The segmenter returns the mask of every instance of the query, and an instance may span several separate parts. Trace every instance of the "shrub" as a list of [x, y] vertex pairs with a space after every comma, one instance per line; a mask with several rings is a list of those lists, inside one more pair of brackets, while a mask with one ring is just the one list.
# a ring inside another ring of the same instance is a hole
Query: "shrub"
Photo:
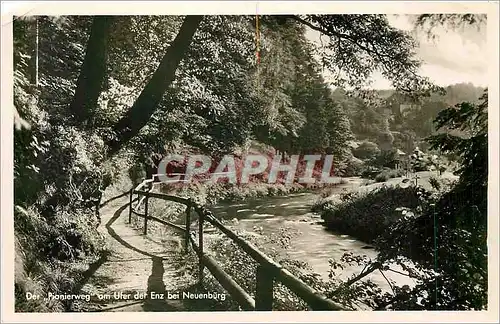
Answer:
[[344, 163], [339, 171], [339, 176], [348, 177], [356, 176], [360, 175], [363, 169], [365, 163], [360, 159], [355, 157], [352, 157], [349, 159]]
[[387, 168], [385, 169], [375, 176], [374, 180], [377, 182], [384, 182], [390, 179], [403, 176], [404, 172], [403, 170], [399, 170], [389, 169]]
[[373, 156], [367, 163], [371, 166], [379, 168], [394, 168], [399, 159], [398, 157], [397, 150], [393, 149], [389, 150], [384, 150]]
[[136, 185], [138, 184], [146, 178], [146, 174], [145, 165], [142, 165], [138, 163], [134, 163], [129, 169], [129, 176], [132, 181], [133, 184]]
[[388, 227], [401, 217], [401, 213], [396, 209], [403, 207], [414, 209], [418, 207], [422, 196], [429, 195], [421, 188], [412, 186], [407, 188], [395, 187], [387, 187], [385, 186], [366, 193], [352, 193], [342, 196], [342, 202], [333, 204], [329, 203], [324, 205], [321, 215], [325, 225], [328, 229], [352, 235], [364, 241], [370, 243], [386, 231]]
[[376, 175], [378, 175], [382, 170], [383, 169], [371, 166], [367, 166], [362, 170], [361, 175], [361, 177], [371, 179], [375, 179]]
[[380, 149], [378, 148], [377, 144], [367, 141], [363, 141], [358, 147], [353, 150], [353, 155], [357, 158], [362, 159], [364, 160], [373, 158], [375, 156], [380, 153]]
[[[39, 292], [43, 297], [49, 290], [54, 293], [70, 293], [76, 284], [76, 274], [70, 272], [69, 266], [76, 261], [83, 261], [88, 257], [92, 257], [105, 247], [103, 239], [95, 229], [95, 222], [86, 213], [70, 211], [61, 208], [56, 211], [53, 219], [47, 220], [33, 207], [26, 209], [16, 206], [14, 215], [15, 219], [16, 247], [16, 271], [15, 286], [16, 300], [15, 305], [16, 311], [28, 312], [33, 311], [63, 311], [69, 308], [70, 304], [57, 301], [50, 303], [42, 300], [36, 301], [32, 300], [28, 301], [25, 297], [26, 292]], [[65, 263], [61, 261], [71, 261]]]
[[371, 166], [367, 166], [363, 171], [362, 170], [361, 177], [369, 179], [374, 180], [377, 182], [384, 182], [392, 178], [400, 177], [404, 175], [404, 170], [398, 170], [387, 168], [379, 168]]
[[388, 174], [389, 173], [383, 172], [380, 173], [375, 176], [375, 181], [378, 182], [384, 182], [388, 180], [389, 179]]

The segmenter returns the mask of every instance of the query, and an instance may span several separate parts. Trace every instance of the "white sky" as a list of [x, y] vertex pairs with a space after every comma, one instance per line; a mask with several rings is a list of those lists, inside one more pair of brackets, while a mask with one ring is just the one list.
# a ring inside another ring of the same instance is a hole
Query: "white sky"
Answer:
[[[434, 39], [429, 39], [426, 34], [418, 35], [419, 48], [417, 50], [417, 57], [423, 61], [421, 69], [421, 75], [428, 77], [436, 84], [442, 86], [458, 83], [471, 83], [477, 86], [487, 86], [488, 75], [487, 66], [488, 56], [487, 58], [486, 31], [485, 26], [478, 30], [477, 27], [468, 27], [467, 29], [451, 30], [441, 27], [436, 27], [433, 31], [437, 37]], [[388, 16], [389, 20], [392, 25], [403, 30], [411, 30], [413, 27], [408, 16]], [[389, 81], [385, 79], [378, 73], [373, 76], [374, 81], [371, 88], [380, 89], [386, 89], [391, 88]], [[307, 34], [309, 39], [315, 41], [319, 39], [319, 33], [309, 30]]]

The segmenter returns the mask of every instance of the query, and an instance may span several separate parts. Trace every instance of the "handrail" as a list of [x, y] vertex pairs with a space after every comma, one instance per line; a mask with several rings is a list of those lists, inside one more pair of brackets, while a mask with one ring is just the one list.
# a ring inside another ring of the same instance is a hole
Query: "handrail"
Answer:
[[[212, 274], [231, 295], [239, 304], [243, 309], [248, 310], [255, 310], [255, 300], [237, 283], [222, 269], [212, 257], [206, 254], [203, 254], [203, 261]], [[190, 238], [191, 243], [195, 252], [200, 252], [198, 244], [196, 242], [196, 238], [194, 233], [191, 233]]]
[[[210, 272], [244, 310], [272, 310], [273, 296], [273, 281], [279, 281], [307, 303], [312, 310], [345, 310], [341, 305], [329, 299], [309, 286], [257, 248], [252, 244], [246, 241], [224, 225], [208, 210], [204, 206], [195, 203], [189, 198], [151, 192], [155, 179], [162, 174], [156, 174], [150, 179], [144, 180], [130, 191], [129, 223], [132, 213], [144, 218], [144, 234], [147, 234], [147, 221], [152, 220], [167, 226], [172, 227], [184, 233], [186, 249], [190, 243], [194, 251], [198, 254], [200, 271], [199, 277], [201, 283], [203, 279], [203, 270], [205, 266]], [[222, 232], [254, 260], [258, 263], [255, 300], [218, 265], [216, 260], [204, 252], [203, 245], [203, 224], [205, 220]], [[180, 203], [186, 205], [186, 222], [185, 227], [148, 215], [148, 198], [155, 198]], [[191, 231], [190, 210], [194, 209], [198, 215], [198, 237]], [[132, 206], [133, 194], [136, 194], [143, 199], [137, 199], [138, 203], [135, 208]], [[145, 200], [145, 214], [136, 212], [140, 205]], [[147, 190], [142, 189], [147, 185]]]

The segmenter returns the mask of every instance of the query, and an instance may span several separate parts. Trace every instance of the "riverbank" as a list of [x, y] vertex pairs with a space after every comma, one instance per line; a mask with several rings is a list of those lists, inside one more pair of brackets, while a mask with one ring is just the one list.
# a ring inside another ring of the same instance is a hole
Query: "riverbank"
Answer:
[[[331, 184], [320, 187], [305, 186], [297, 183], [289, 184], [281, 184], [253, 183], [242, 185], [202, 183], [194, 183], [187, 186], [167, 186], [163, 184], [159, 184], [158, 190], [163, 193], [190, 198], [196, 203], [209, 207], [216, 206], [217, 204], [240, 203], [271, 197], [280, 197], [292, 194], [297, 194], [314, 193], [319, 196], [322, 192], [328, 192], [336, 188], [344, 186], [347, 182], [345, 180], [338, 184]], [[153, 216], [180, 224], [184, 223], [185, 207], [181, 204], [155, 199], [149, 200], [149, 210]], [[143, 225], [139, 222], [133, 223], [139, 228]], [[193, 220], [197, 219], [194, 215]]]
[[[372, 249], [362, 240], [357, 239], [359, 233], [353, 233], [353, 236], [327, 231], [321, 223], [318, 215], [311, 212], [312, 204], [321, 197], [320, 192], [311, 193], [306, 190], [275, 190], [276, 194], [271, 197], [269, 186], [261, 186], [257, 189], [248, 186], [236, 195], [228, 194], [233, 188], [235, 191], [243, 189], [237, 187], [227, 188], [204, 186], [192, 186], [188, 188], [192, 196], [209, 204], [215, 216], [241, 236], [244, 237], [284, 266], [296, 272], [298, 276], [310, 281], [312, 286], [321, 291], [332, 291], [328, 288], [339, 286], [347, 280], [360, 274], [363, 270], [363, 263], [343, 263], [342, 271], [335, 274], [333, 278], [328, 277], [332, 268], [329, 259], [342, 263], [345, 254], [350, 253], [369, 262], [377, 258], [378, 252]], [[247, 287], [249, 291], [254, 291], [254, 266], [250, 259], [244, 257], [239, 250], [214, 231], [207, 227], [205, 237], [205, 245], [208, 253], [224, 266], [224, 270], [232, 275], [240, 285]], [[345, 182], [330, 189], [330, 196], [340, 196], [384, 186], [383, 184], [371, 184], [362, 178], [348, 178]], [[385, 292], [391, 292], [391, 285], [388, 280], [394, 281], [399, 285], [407, 285], [411, 287], [415, 284], [410, 278], [393, 272], [384, 274], [374, 272], [365, 278]], [[302, 309], [303, 305], [288, 292], [280, 288], [276, 292], [282, 297], [279, 308], [285, 310]], [[207, 281], [207, 289], [223, 290], [215, 282]], [[183, 219], [184, 208], [178, 211], [179, 219]], [[158, 211], [161, 215], [169, 215], [164, 208]], [[285, 304], [289, 297], [295, 300], [293, 304]], [[225, 307], [235, 310], [229, 300]], [[186, 191], [176, 193], [186, 196]], [[358, 305], [356, 309], [367, 306]], [[138, 222], [139, 229], [143, 222]], [[239, 199], [228, 199], [235, 196]], [[400, 268], [394, 269], [401, 272]]]
[[329, 230], [340, 233], [351, 235], [364, 242], [371, 243], [386, 232], [389, 227], [406, 214], [414, 211], [429, 197], [438, 191], [438, 186], [449, 186], [459, 178], [450, 173], [444, 173], [439, 177], [436, 172], [417, 172], [408, 178], [402, 177], [394, 178], [382, 183], [370, 183], [363, 185], [361, 179], [355, 180], [349, 190], [340, 194], [335, 194], [317, 201], [312, 207], [312, 211], [319, 214], [324, 221], [324, 226]]
[[214, 205], [218, 203], [239, 202], [253, 199], [257, 199], [267, 197], [274, 197], [297, 193], [318, 193], [329, 189], [338, 187], [348, 183], [348, 180], [342, 178], [339, 183], [320, 185], [306, 185], [297, 183], [285, 184], [279, 183], [275, 184], [271, 184], [264, 182], [260, 182], [238, 185], [223, 183], [194, 183], [188, 186], [171, 186], [163, 185], [160, 190], [165, 193], [174, 194], [190, 197], [194, 200], [205, 205]]

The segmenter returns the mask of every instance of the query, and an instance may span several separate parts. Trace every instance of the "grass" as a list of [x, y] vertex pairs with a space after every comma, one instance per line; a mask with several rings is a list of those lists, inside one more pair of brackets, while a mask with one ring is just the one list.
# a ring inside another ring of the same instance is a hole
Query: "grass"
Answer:
[[[72, 302], [60, 300], [51, 300], [47, 301], [43, 299], [49, 292], [55, 294], [66, 294], [75, 292], [91, 262], [95, 260], [102, 251], [95, 247], [102, 246], [99, 236], [93, 234], [90, 229], [86, 229], [81, 225], [76, 231], [82, 233], [81, 244], [71, 245], [68, 241], [67, 233], [63, 228], [47, 223], [33, 210], [24, 210], [16, 208], [17, 224], [15, 247], [15, 312], [63, 312], [71, 310]], [[39, 295], [41, 299], [28, 299], [27, 294]], [[22, 224], [28, 231], [18, 228]], [[71, 257], [65, 257], [69, 253]]]
[[[73, 305], [71, 301], [51, 300], [44, 300], [48, 293], [59, 294], [70, 294], [76, 292], [88, 269], [106, 250], [105, 242], [97, 230], [98, 221], [93, 211], [67, 208], [69, 206], [58, 206], [50, 215], [50, 219], [43, 217], [34, 205], [26, 208], [16, 206], [14, 213], [14, 222], [16, 242], [15, 247], [15, 312], [62, 312], [71, 311]], [[132, 184], [127, 174], [118, 174], [113, 183], [103, 195], [103, 202], [131, 188]], [[28, 293], [39, 295], [40, 299], [26, 299]]]

